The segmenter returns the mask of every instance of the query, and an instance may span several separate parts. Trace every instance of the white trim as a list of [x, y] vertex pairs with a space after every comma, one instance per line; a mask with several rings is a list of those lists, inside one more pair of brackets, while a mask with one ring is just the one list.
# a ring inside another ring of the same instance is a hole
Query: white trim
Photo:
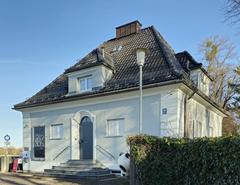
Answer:
[[[45, 125], [39, 124], [41, 125], [38, 125], [31, 127], [31, 161], [45, 161], [46, 159], [46, 125]], [[35, 147], [34, 142], [34, 129], [39, 127], [44, 127], [44, 157], [35, 157], [34, 152], [34, 145]]]
[[[49, 135], [49, 140], [63, 140], [64, 136], [64, 124], [62, 123], [53, 123], [55, 124], [50, 124]], [[53, 135], [52, 130], [53, 132], [53, 127], [57, 127], [55, 126], [61, 126], [62, 128], [61, 127], [62, 131], [61, 132], [63, 133], [60, 133], [60, 137], [53, 137], [52, 133]]]
[[[93, 79], [92, 75], [86, 75], [88, 76], [78, 77], [77, 80], [77, 91], [78, 93], [82, 93], [92, 91], [92, 88]], [[81, 85], [81, 81], [84, 80], [84, 86], [83, 88], [85, 89], [80, 89], [82, 88]], [[91, 86], [89, 89], [88, 86], [88, 82], [89, 78], [91, 82]]]
[[[106, 130], [105, 137], [109, 138], [114, 137], [123, 137], [125, 130], [125, 119], [123, 118], [114, 118], [112, 119], [107, 119], [105, 125], [106, 129], [105, 127]], [[118, 127], [119, 125], [118, 131], [119, 133], [115, 135], [109, 135], [109, 125], [110, 121], [119, 121]], [[122, 129], [121, 128], [122, 125]], [[122, 134], [121, 132], [122, 131]]]

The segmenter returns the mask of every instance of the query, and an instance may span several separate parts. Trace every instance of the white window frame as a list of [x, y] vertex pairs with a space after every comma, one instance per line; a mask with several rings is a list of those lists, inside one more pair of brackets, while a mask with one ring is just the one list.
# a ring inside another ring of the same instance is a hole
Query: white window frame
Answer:
[[210, 125], [208, 129], [209, 129], [209, 137], [214, 137], [214, 133], [213, 130], [214, 130], [212, 125]]
[[[123, 137], [124, 133], [124, 120], [126, 119], [122, 118], [118, 118], [116, 119], [108, 119], [106, 123], [106, 137]], [[114, 122], [118, 124], [117, 127], [117, 133], [113, 134], [110, 132], [110, 125], [109, 125], [112, 121], [112, 123]]]
[[202, 131], [203, 127], [202, 122], [201, 122], [197, 120], [193, 120], [193, 138], [197, 138], [202, 137]]
[[[50, 140], [59, 140], [63, 139], [64, 133], [64, 128], [62, 123], [58, 124], [51, 124], [50, 127]], [[63, 130], [61, 131], [60, 129], [60, 135], [58, 136], [53, 136], [53, 127], [61, 127], [59, 128]]]
[[[92, 80], [92, 76], [90, 75], [91, 76], [87, 76], [78, 78], [78, 86], [79, 92], [83, 92], [92, 91]], [[81, 85], [81, 81], [84, 81], [84, 87], [82, 90], [81, 87], [82, 89]], [[88, 80], [90, 80], [91, 81], [91, 85], [89, 88], [88, 85]]]
[[192, 82], [198, 87], [199, 87], [199, 75], [197, 74], [193, 74], [191, 77]]
[[214, 129], [210, 118], [210, 114], [211, 114], [209, 110], [206, 110], [206, 121], [207, 125], [208, 137], [213, 137], [214, 133]]
[[[31, 128], [31, 145], [32, 151], [30, 152], [31, 154], [31, 159], [34, 161], [45, 161], [46, 153], [46, 129], [45, 125], [37, 125], [39, 126], [35, 126]], [[34, 133], [34, 129], [39, 127], [44, 127], [44, 133], [45, 131], [44, 135], [45, 137], [44, 142], [45, 152], [45, 156], [43, 157], [35, 157], [34, 152], [34, 146], [35, 148], [34, 141], [34, 137], [35, 137]]]

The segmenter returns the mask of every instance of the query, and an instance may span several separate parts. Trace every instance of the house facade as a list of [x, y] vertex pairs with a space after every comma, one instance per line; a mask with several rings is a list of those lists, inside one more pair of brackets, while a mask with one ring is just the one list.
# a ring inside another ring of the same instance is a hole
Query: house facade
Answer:
[[116, 37], [103, 43], [74, 65], [68, 69], [47, 86], [27, 100], [14, 106], [16, 110], [21, 111], [23, 116], [23, 144], [24, 150], [29, 152], [30, 156], [29, 161], [24, 164], [24, 169], [32, 171], [42, 171], [69, 160], [81, 160], [90, 159], [97, 160], [110, 169], [118, 169], [117, 160], [120, 153], [129, 151], [126, 140], [129, 135], [139, 134], [139, 68], [136, 62], [135, 49], [140, 48], [145, 48], [149, 50], [143, 70], [143, 133], [161, 137], [165, 136], [172, 137], [217, 137], [222, 135], [222, 120], [226, 113], [209, 97], [209, 91], [212, 79], [198, 62], [187, 52], [175, 53], [173, 50], [156, 29], [152, 26], [142, 29], [138, 20], [116, 28]]

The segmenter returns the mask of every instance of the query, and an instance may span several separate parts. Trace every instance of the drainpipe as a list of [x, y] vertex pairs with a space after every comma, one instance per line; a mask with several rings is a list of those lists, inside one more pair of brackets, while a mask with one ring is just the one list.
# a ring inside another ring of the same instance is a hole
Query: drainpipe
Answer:
[[187, 129], [188, 131], [187, 126], [187, 95], [185, 95], [184, 100], [184, 138], [188, 137], [187, 136]]

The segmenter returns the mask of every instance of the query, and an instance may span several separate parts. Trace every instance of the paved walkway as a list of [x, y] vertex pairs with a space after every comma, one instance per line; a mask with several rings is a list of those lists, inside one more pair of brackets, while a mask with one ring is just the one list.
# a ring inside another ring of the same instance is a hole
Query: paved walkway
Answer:
[[57, 184], [64, 185], [127, 185], [129, 184], [127, 179], [121, 177], [119, 178], [113, 177], [109, 177], [93, 179], [66, 179], [51, 177], [46, 177], [34, 175], [26, 174], [13, 174], [9, 173], [5, 174], [0, 173], [0, 185], [59, 185]]

